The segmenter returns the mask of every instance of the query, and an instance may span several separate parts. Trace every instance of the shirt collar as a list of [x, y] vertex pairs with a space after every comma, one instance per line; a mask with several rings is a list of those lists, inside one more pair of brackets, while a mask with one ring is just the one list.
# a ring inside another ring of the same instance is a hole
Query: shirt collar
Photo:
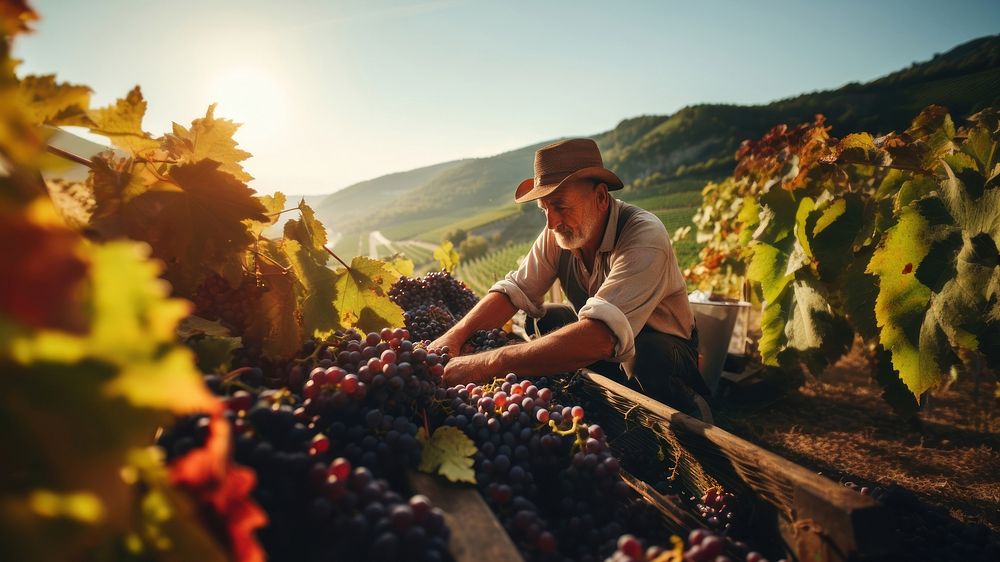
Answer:
[[615, 240], [621, 205], [620, 201], [613, 197], [609, 197], [610, 201], [610, 212], [607, 226], [601, 244], [598, 249], [598, 253], [606, 253], [614, 250]]

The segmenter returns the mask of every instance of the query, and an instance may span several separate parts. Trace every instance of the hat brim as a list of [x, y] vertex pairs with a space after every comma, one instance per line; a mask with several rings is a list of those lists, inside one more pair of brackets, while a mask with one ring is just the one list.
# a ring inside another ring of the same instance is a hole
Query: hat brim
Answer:
[[518, 186], [515, 193], [515, 203], [521, 203], [531, 201], [544, 197], [555, 191], [563, 185], [576, 179], [587, 178], [599, 179], [607, 184], [609, 191], [621, 189], [624, 185], [618, 176], [603, 167], [587, 167], [573, 172], [558, 183], [536, 186], [534, 184], [534, 178], [528, 178], [522, 181]]

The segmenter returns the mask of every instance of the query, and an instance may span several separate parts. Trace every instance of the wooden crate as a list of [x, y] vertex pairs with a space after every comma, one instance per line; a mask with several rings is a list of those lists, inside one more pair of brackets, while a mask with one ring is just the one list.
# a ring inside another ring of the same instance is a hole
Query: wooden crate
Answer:
[[[618, 419], [599, 419], [615, 449], [613, 435], [629, 424], [667, 444], [673, 463], [676, 477], [682, 480], [688, 489], [699, 492], [716, 484], [753, 501], [759, 519], [765, 519], [762, 531], [766, 534], [769, 525], [787, 553], [797, 560], [816, 562], [854, 561], [889, 559], [892, 553], [890, 512], [877, 502], [719, 428], [700, 421], [596, 373], [584, 370], [581, 375], [582, 386], [619, 413]], [[625, 480], [645, 498], [661, 509], [671, 526], [682, 528], [694, 526], [693, 518], [677, 514], [679, 506], [637, 478], [624, 474]], [[657, 455], [656, 440], [645, 454]]]

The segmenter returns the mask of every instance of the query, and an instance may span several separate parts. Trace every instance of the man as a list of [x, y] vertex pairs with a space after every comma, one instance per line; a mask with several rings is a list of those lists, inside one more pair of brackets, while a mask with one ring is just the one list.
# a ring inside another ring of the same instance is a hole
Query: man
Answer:
[[[516, 189], [515, 202], [536, 201], [546, 217], [546, 225], [518, 270], [507, 275], [456, 325], [430, 345], [436, 348], [447, 346], [454, 355], [476, 330], [500, 327], [521, 308], [536, 320], [528, 328], [541, 336], [529, 342], [472, 355], [452, 357], [444, 371], [445, 383], [482, 382], [512, 372], [525, 376], [558, 373], [588, 367], [687, 412], [704, 418], [706, 408], [691, 389], [707, 396], [708, 390], [697, 369], [697, 336], [684, 282], [665, 227], [653, 214], [610, 197], [609, 191], [623, 188], [623, 182], [605, 167], [596, 143], [589, 139], [571, 139], [546, 146], [536, 151], [533, 178], [525, 179]], [[543, 304], [544, 296], [557, 278], [573, 306]]]

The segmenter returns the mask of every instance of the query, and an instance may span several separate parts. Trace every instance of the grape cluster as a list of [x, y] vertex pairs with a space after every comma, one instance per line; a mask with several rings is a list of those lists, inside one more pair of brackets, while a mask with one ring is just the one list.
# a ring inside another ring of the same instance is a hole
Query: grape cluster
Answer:
[[[327, 560], [332, 551], [345, 560], [447, 560], [447, 535], [441, 514], [420, 496], [406, 501], [397, 491], [404, 469], [416, 467], [420, 457], [417, 413], [432, 405], [448, 356], [429, 352], [422, 344], [413, 344], [406, 329], [384, 329], [378, 333], [338, 332], [330, 340], [307, 342], [289, 368], [288, 379], [299, 376], [298, 390], [265, 388], [272, 379], [257, 367], [238, 367], [224, 383], [219, 375], [206, 375], [206, 382], [223, 400], [233, 431], [235, 461], [255, 469], [258, 484], [252, 496], [268, 512], [270, 522], [258, 535], [272, 560]], [[183, 425], [162, 434], [161, 446], [180, 449], [188, 425]]]
[[477, 330], [466, 342], [463, 346], [463, 354], [470, 353], [476, 353], [505, 346], [512, 342], [511, 336], [502, 329], [493, 329], [491, 330]]
[[209, 435], [210, 417], [204, 414], [194, 414], [176, 418], [174, 425], [159, 432], [156, 438], [156, 444], [164, 450], [168, 462], [185, 455], [193, 449], [201, 448], [205, 443]]
[[217, 274], [212, 274], [196, 289], [192, 299], [195, 305], [195, 314], [210, 320], [218, 320], [230, 327], [237, 333], [243, 333], [248, 325], [250, 320], [256, 312], [257, 304], [265, 288], [259, 285], [257, 279], [253, 276], [244, 276], [239, 286], [234, 288], [222, 277]]
[[418, 306], [405, 312], [404, 319], [406, 327], [417, 341], [433, 340], [442, 335], [455, 324], [456, 319], [444, 306], [433, 304]]
[[391, 561], [410, 560], [431, 562], [449, 559], [448, 542], [449, 533], [441, 509], [433, 507], [429, 499], [421, 495], [412, 496], [408, 501], [391, 489], [389, 482], [374, 477], [371, 471], [364, 467], [354, 468], [346, 458], [336, 458], [327, 465], [317, 464], [310, 470], [308, 484], [316, 494], [308, 508], [310, 522], [321, 522], [320, 532], [311, 536], [312, 548], [319, 553], [336, 553], [336, 560], [359, 561]]
[[696, 507], [700, 516], [704, 521], [708, 529], [719, 531], [727, 531], [731, 529], [733, 520], [736, 516], [737, 511], [735, 507], [737, 500], [736, 496], [732, 493], [717, 487], [708, 490], [704, 493]]
[[421, 278], [401, 277], [389, 291], [390, 298], [405, 311], [409, 311], [421, 306], [438, 305], [448, 310], [456, 319], [460, 319], [472, 309], [478, 301], [476, 295], [462, 282], [456, 279], [448, 271], [438, 271], [429, 273]]
[[527, 560], [600, 560], [614, 550], [616, 541], [626, 528], [657, 529], [658, 520], [647, 511], [639, 512], [649, 505], [632, 501], [631, 489], [619, 478], [620, 464], [608, 450], [603, 431], [598, 425], [585, 423], [583, 407], [558, 405], [546, 380], [520, 380], [512, 373], [485, 385], [468, 384], [438, 389], [435, 396], [439, 404], [440, 423], [460, 429], [474, 441], [478, 450], [474, 457], [477, 486]]
[[[679, 537], [673, 536], [671, 548], [655, 545], [644, 548], [641, 540], [630, 534], [621, 535], [617, 543], [617, 549], [605, 562], [653, 562], [659, 560], [682, 560], [689, 562], [769, 562], [759, 553], [748, 549], [745, 544], [732, 541], [723, 535], [702, 528], [693, 530], [688, 534], [687, 548]], [[787, 562], [784, 558], [777, 562]]]

